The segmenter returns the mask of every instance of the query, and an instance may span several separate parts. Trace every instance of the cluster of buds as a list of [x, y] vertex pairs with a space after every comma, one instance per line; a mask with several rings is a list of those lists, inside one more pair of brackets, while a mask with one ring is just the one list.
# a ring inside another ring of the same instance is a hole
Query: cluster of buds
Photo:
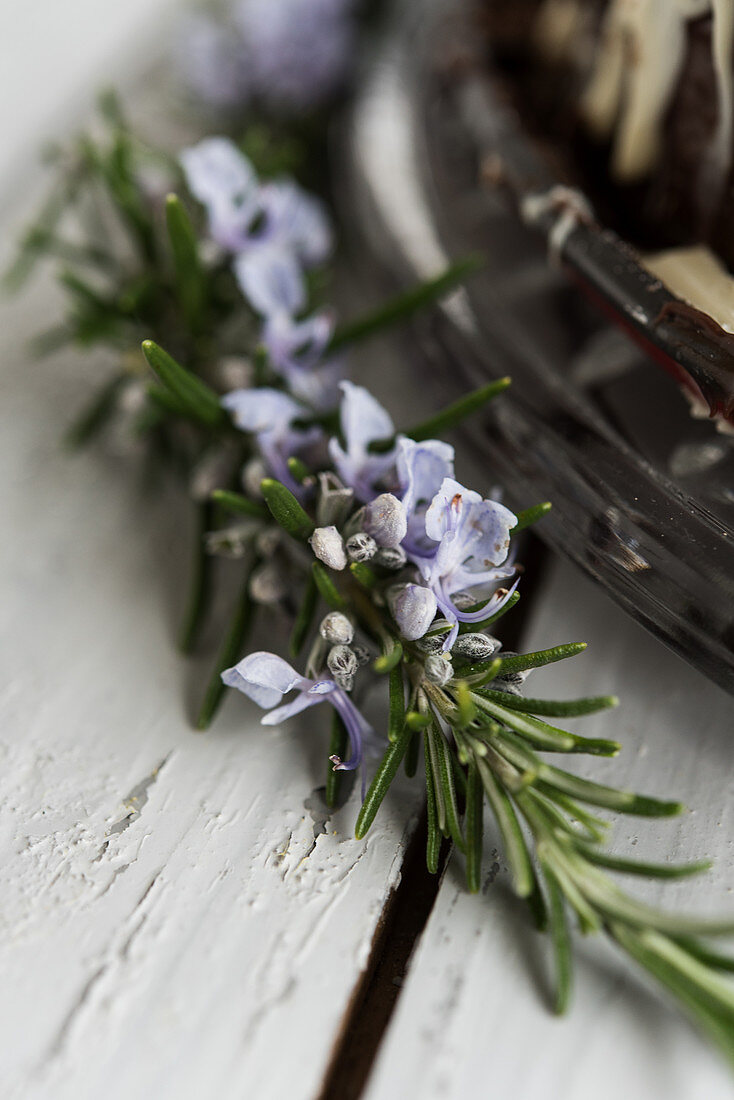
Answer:
[[[389, 570], [398, 570], [406, 563], [406, 555], [401, 545], [407, 530], [405, 511], [401, 501], [391, 493], [383, 493], [368, 504], [358, 509], [346, 522], [341, 531], [335, 522], [316, 528], [310, 540], [314, 555], [327, 566], [336, 571], [343, 571], [349, 563], [373, 563]], [[341, 490], [349, 494], [348, 500], [351, 504], [352, 495], [350, 490]], [[339, 489], [330, 488], [330, 493], [339, 493]]]
[[369, 653], [365, 646], [354, 642], [354, 627], [352, 621], [343, 613], [333, 610], [323, 618], [319, 627], [319, 638], [329, 646], [325, 663], [334, 682], [344, 691], [351, 691], [354, 683], [354, 679], [358, 669], [369, 661]]

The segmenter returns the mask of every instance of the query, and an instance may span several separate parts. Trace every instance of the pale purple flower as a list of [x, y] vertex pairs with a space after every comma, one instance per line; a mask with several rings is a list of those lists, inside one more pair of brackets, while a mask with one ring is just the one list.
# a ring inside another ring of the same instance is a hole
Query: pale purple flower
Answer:
[[341, 480], [354, 490], [355, 496], [362, 501], [369, 501], [375, 496], [381, 481], [394, 469], [396, 449], [392, 447], [388, 453], [373, 453], [368, 449], [372, 443], [389, 439], [394, 435], [394, 425], [388, 413], [367, 390], [348, 381], [343, 381], [340, 385], [342, 396], [340, 411], [341, 430], [345, 441], [345, 448], [335, 437], [330, 440], [329, 453]]
[[306, 289], [302, 268], [295, 254], [275, 242], [257, 241], [238, 253], [233, 260], [233, 270], [239, 286], [252, 308], [263, 317], [279, 314], [299, 313], [306, 305]]
[[182, 22], [177, 45], [177, 62], [182, 76], [192, 93], [199, 99], [211, 107], [222, 109], [243, 108], [251, 96], [251, 83], [245, 46], [239, 35], [223, 22], [202, 13], [189, 13]]
[[424, 636], [434, 620], [437, 610], [437, 597], [430, 588], [411, 583], [393, 585], [387, 592], [388, 605], [402, 636], [409, 641], [414, 641]]
[[250, 81], [261, 100], [272, 109], [284, 113], [302, 113], [320, 105], [345, 81], [353, 57], [355, 28], [346, 0], [239, 0], [234, 11], [234, 20], [248, 48], [250, 59]]
[[324, 439], [319, 427], [299, 428], [295, 423], [308, 415], [308, 410], [287, 394], [271, 388], [234, 390], [222, 398], [222, 405], [230, 412], [236, 426], [242, 430], [256, 434], [259, 448], [272, 475], [284, 483], [298, 496], [303, 496], [303, 487], [295, 481], [288, 468], [287, 461], [290, 456], [307, 454], [310, 450], [318, 448]]
[[280, 180], [262, 185], [258, 193], [258, 219], [247, 240], [238, 251], [233, 268], [240, 286], [253, 308], [266, 318], [277, 313], [296, 314], [306, 305], [306, 290], [303, 271], [324, 262], [332, 251], [333, 235], [330, 221], [322, 202], [289, 180]]
[[426, 512], [425, 521], [426, 536], [436, 545], [432, 556], [417, 554], [409, 555], [436, 597], [438, 607], [452, 626], [444, 644], [444, 649], [450, 649], [458, 633], [458, 622], [478, 622], [499, 608], [510, 594], [489, 598], [482, 608], [473, 612], [462, 611], [452, 598], [457, 594], [477, 588], [494, 590], [500, 581], [512, 575], [514, 567], [507, 563], [511, 529], [517, 522], [515, 515], [499, 503], [484, 499], [476, 492], [468, 490], [455, 480], [447, 477]]
[[279, 179], [262, 185], [260, 197], [264, 217], [258, 228], [257, 239], [262, 242], [269, 241], [293, 252], [306, 269], [324, 263], [330, 254], [333, 244], [333, 233], [330, 219], [323, 202], [290, 179]]
[[334, 360], [322, 359], [333, 334], [334, 322], [332, 315], [322, 311], [300, 322], [284, 311], [276, 311], [266, 318], [261, 340], [268, 352], [270, 364], [279, 375], [286, 379], [292, 392], [318, 410], [332, 409], [337, 401], [341, 364]]
[[419, 554], [432, 554], [435, 549], [425, 532], [425, 518], [428, 507], [440, 489], [444, 479], [454, 477], [454, 450], [452, 446], [437, 440], [418, 442], [402, 436], [398, 441], [396, 461], [397, 476], [408, 523], [407, 533], [404, 543], [406, 549]]
[[[348, 735], [351, 751], [349, 760], [335, 762], [335, 770], [354, 770], [362, 764], [365, 742], [374, 739], [374, 731], [345, 692], [330, 678], [315, 680], [302, 676], [283, 659], [273, 653], [258, 651], [247, 656], [235, 666], [221, 673], [224, 684], [242, 692], [261, 707], [270, 711], [262, 720], [263, 725], [275, 725], [304, 710], [325, 701], [330, 703], [341, 717]], [[284, 705], [276, 706], [284, 695], [293, 690], [298, 692], [295, 698]]]
[[228, 138], [210, 137], [182, 151], [179, 158], [190, 191], [204, 206], [207, 212], [210, 233], [214, 241], [227, 252], [238, 253], [252, 245], [254, 230], [262, 216], [260, 188], [255, 172], [250, 162]]
[[306, 305], [306, 291], [303, 270], [324, 262], [331, 250], [333, 237], [330, 221], [322, 203], [288, 179], [261, 185], [249, 160], [227, 138], [211, 137], [181, 152], [180, 160], [190, 191], [206, 207], [211, 238], [224, 250], [234, 255], [234, 271], [241, 288], [255, 310], [266, 317], [278, 312], [297, 314]]

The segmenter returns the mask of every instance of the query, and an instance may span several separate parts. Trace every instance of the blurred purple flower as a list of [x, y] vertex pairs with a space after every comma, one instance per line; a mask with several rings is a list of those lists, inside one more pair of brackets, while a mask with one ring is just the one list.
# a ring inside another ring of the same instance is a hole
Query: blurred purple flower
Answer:
[[510, 530], [518, 522], [513, 513], [497, 502], [482, 499], [480, 495], [447, 476], [426, 512], [425, 532], [436, 546], [433, 555], [408, 554], [437, 598], [438, 607], [452, 626], [444, 644], [444, 649], [450, 649], [458, 633], [458, 622], [479, 622], [500, 607], [510, 594], [495, 598], [489, 597], [483, 607], [473, 612], [462, 611], [451, 597], [475, 588], [496, 589], [498, 583], [512, 575], [514, 567], [506, 563], [510, 542]]
[[210, 235], [227, 252], [238, 253], [251, 246], [254, 238], [254, 228], [262, 218], [261, 191], [257, 177], [250, 162], [228, 138], [210, 137], [182, 151], [179, 158], [189, 190], [204, 206], [207, 212]]
[[322, 203], [290, 180], [281, 180], [261, 185], [249, 160], [227, 138], [213, 137], [183, 151], [180, 159], [190, 191], [206, 208], [211, 236], [222, 249], [235, 255], [234, 270], [241, 288], [255, 310], [265, 317], [277, 312], [298, 313], [306, 304], [306, 292], [303, 270], [323, 262], [331, 252], [333, 235], [329, 218]]
[[370, 501], [379, 491], [379, 483], [394, 469], [396, 450], [393, 446], [387, 453], [372, 453], [369, 449], [370, 444], [392, 438], [394, 434], [394, 425], [388, 413], [367, 390], [348, 381], [343, 381], [340, 385], [342, 396], [340, 410], [341, 428], [346, 448], [335, 437], [329, 441], [329, 453], [338, 474], [344, 484], [353, 489], [356, 497], [364, 502]]
[[289, 387], [294, 394], [320, 411], [333, 408], [338, 398], [338, 382], [342, 372], [341, 365], [337, 360], [322, 360], [333, 333], [334, 323], [331, 313], [320, 312], [302, 321], [294, 320], [286, 311], [272, 313], [266, 320], [261, 338], [268, 352], [270, 362], [275, 371], [287, 380]]
[[[262, 720], [263, 725], [275, 725], [304, 710], [325, 701], [333, 706], [343, 721], [350, 743], [351, 755], [348, 761], [334, 760], [334, 770], [354, 770], [362, 764], [365, 741], [374, 739], [374, 732], [345, 692], [330, 678], [315, 680], [302, 676], [283, 659], [270, 652], [258, 651], [247, 656], [235, 666], [222, 672], [222, 679], [225, 684], [242, 692], [261, 707], [270, 711]], [[287, 704], [276, 706], [283, 696], [295, 689], [299, 694]], [[364, 775], [362, 793], [364, 798]]]
[[182, 20], [177, 43], [176, 58], [179, 69], [192, 94], [211, 107], [222, 109], [242, 108], [250, 98], [251, 88], [245, 44], [237, 33], [223, 22], [203, 13], [190, 13]]
[[354, 49], [355, 27], [350, 11], [351, 4], [342, 0], [239, 0], [233, 11], [233, 19], [248, 50], [251, 84], [256, 94], [269, 108], [282, 113], [305, 113], [326, 101], [344, 81], [349, 71]]
[[321, 429], [317, 427], [303, 429], [295, 426], [295, 422], [309, 414], [307, 409], [285, 393], [273, 388], [235, 390], [222, 397], [222, 406], [229, 411], [236, 426], [242, 430], [256, 434], [259, 448], [272, 475], [288, 486], [293, 493], [300, 497], [304, 495], [303, 487], [293, 478], [288, 468], [287, 461], [290, 456], [304, 456], [320, 448], [324, 439]]

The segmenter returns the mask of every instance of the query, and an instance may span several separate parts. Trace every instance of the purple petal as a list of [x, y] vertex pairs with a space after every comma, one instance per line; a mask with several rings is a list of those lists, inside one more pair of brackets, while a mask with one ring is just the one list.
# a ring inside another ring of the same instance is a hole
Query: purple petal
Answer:
[[261, 202], [267, 218], [267, 230], [279, 244], [295, 253], [306, 267], [312, 267], [325, 261], [331, 252], [332, 244], [332, 232], [329, 218], [322, 203], [290, 180], [280, 180], [263, 186], [261, 193]]
[[259, 433], [274, 431], [280, 433], [297, 418], [303, 416], [306, 410], [292, 398], [281, 391], [269, 388], [235, 390], [223, 396], [220, 403], [230, 412], [237, 427], [244, 431]]
[[297, 313], [306, 305], [306, 294], [302, 271], [293, 253], [275, 244], [258, 244], [236, 256], [233, 265], [237, 282], [252, 308], [265, 317], [280, 312]]
[[258, 184], [254, 171], [248, 159], [226, 138], [212, 137], [184, 150], [179, 157], [190, 191], [207, 209], [211, 237], [229, 251], [237, 251], [247, 244], [249, 229], [259, 209]]
[[273, 707], [285, 693], [295, 688], [302, 691], [313, 683], [299, 674], [285, 660], [270, 652], [258, 651], [247, 656], [235, 666], [223, 672], [221, 678], [225, 684], [242, 692], [263, 708]]
[[344, 380], [340, 387], [343, 394], [340, 409], [341, 426], [348, 450], [365, 452], [372, 442], [390, 438], [395, 432], [393, 421], [387, 412], [365, 388]]

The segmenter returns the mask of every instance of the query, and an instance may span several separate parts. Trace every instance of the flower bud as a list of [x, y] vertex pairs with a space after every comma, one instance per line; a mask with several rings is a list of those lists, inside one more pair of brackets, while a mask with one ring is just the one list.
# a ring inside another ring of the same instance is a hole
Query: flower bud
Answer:
[[453, 656], [472, 661], [483, 661], [493, 656], [500, 648], [500, 644], [498, 640], [482, 633], [467, 633], [458, 637], [452, 648]]
[[352, 623], [342, 612], [332, 611], [325, 616], [319, 625], [319, 632], [322, 638], [333, 645], [349, 645], [353, 639], [354, 631]]
[[392, 571], [396, 571], [405, 565], [407, 558], [406, 554], [402, 547], [390, 547], [378, 548], [373, 560], [375, 564]]
[[351, 645], [359, 666], [361, 667], [369, 663], [371, 659], [371, 654], [367, 646], [359, 643]]
[[430, 626], [435, 616], [437, 608], [436, 597], [431, 590], [419, 585], [410, 583], [408, 584], [391, 586], [387, 593], [389, 607], [403, 637], [410, 641], [422, 638]]
[[225, 447], [217, 447], [209, 450], [198, 460], [192, 472], [189, 483], [189, 490], [193, 499], [198, 502], [204, 502], [208, 500], [213, 490], [227, 483], [232, 469], [232, 456]]
[[383, 493], [365, 506], [364, 515], [364, 530], [375, 539], [378, 546], [394, 548], [401, 543], [407, 532], [407, 520], [404, 506], [400, 500], [391, 493]]
[[285, 596], [287, 589], [281, 570], [272, 562], [267, 562], [254, 571], [249, 581], [249, 593], [251, 598], [255, 603], [267, 605], [277, 603]]
[[428, 654], [437, 654], [442, 652], [444, 643], [446, 636], [445, 632], [438, 634], [427, 634], [416, 641], [416, 647], [422, 652]]
[[317, 527], [309, 539], [309, 541], [315, 556], [330, 568], [337, 571], [344, 570], [347, 564], [347, 559], [343, 539], [334, 525], [326, 527]]
[[353, 680], [358, 668], [357, 658], [352, 649], [346, 645], [336, 645], [331, 648], [327, 658], [327, 666], [335, 682], [345, 691], [351, 690]]
[[205, 553], [235, 559], [241, 558], [250, 551], [253, 540], [259, 528], [259, 524], [250, 520], [206, 533], [204, 540]]
[[[503, 674], [502, 671], [492, 682], [492, 686], [497, 690], [516, 695], [521, 695], [524, 682], [532, 670], [527, 669], [522, 671], [508, 672]], [[513, 651], [506, 651], [501, 655], [505, 657], [517, 656]]]
[[253, 387], [254, 377], [254, 368], [251, 360], [238, 356], [224, 356], [216, 365], [216, 377], [221, 389], [227, 392], [237, 389], [247, 389]]
[[363, 532], [359, 532], [350, 536], [346, 542], [346, 550], [350, 561], [357, 562], [365, 562], [369, 561], [374, 557], [377, 550], [377, 545], [373, 537]]
[[440, 655], [429, 655], [424, 664], [424, 674], [426, 678], [430, 682], [439, 686], [443, 686], [453, 677], [453, 669], [450, 661], [446, 656]]
[[271, 526], [263, 529], [257, 534], [255, 542], [258, 553], [265, 558], [271, 557], [276, 551], [283, 541], [282, 537], [283, 533], [281, 527]]
[[260, 458], [253, 458], [245, 464], [242, 473], [242, 483], [246, 493], [254, 499], [262, 499], [261, 483], [268, 475], [268, 469], [264, 461]]

